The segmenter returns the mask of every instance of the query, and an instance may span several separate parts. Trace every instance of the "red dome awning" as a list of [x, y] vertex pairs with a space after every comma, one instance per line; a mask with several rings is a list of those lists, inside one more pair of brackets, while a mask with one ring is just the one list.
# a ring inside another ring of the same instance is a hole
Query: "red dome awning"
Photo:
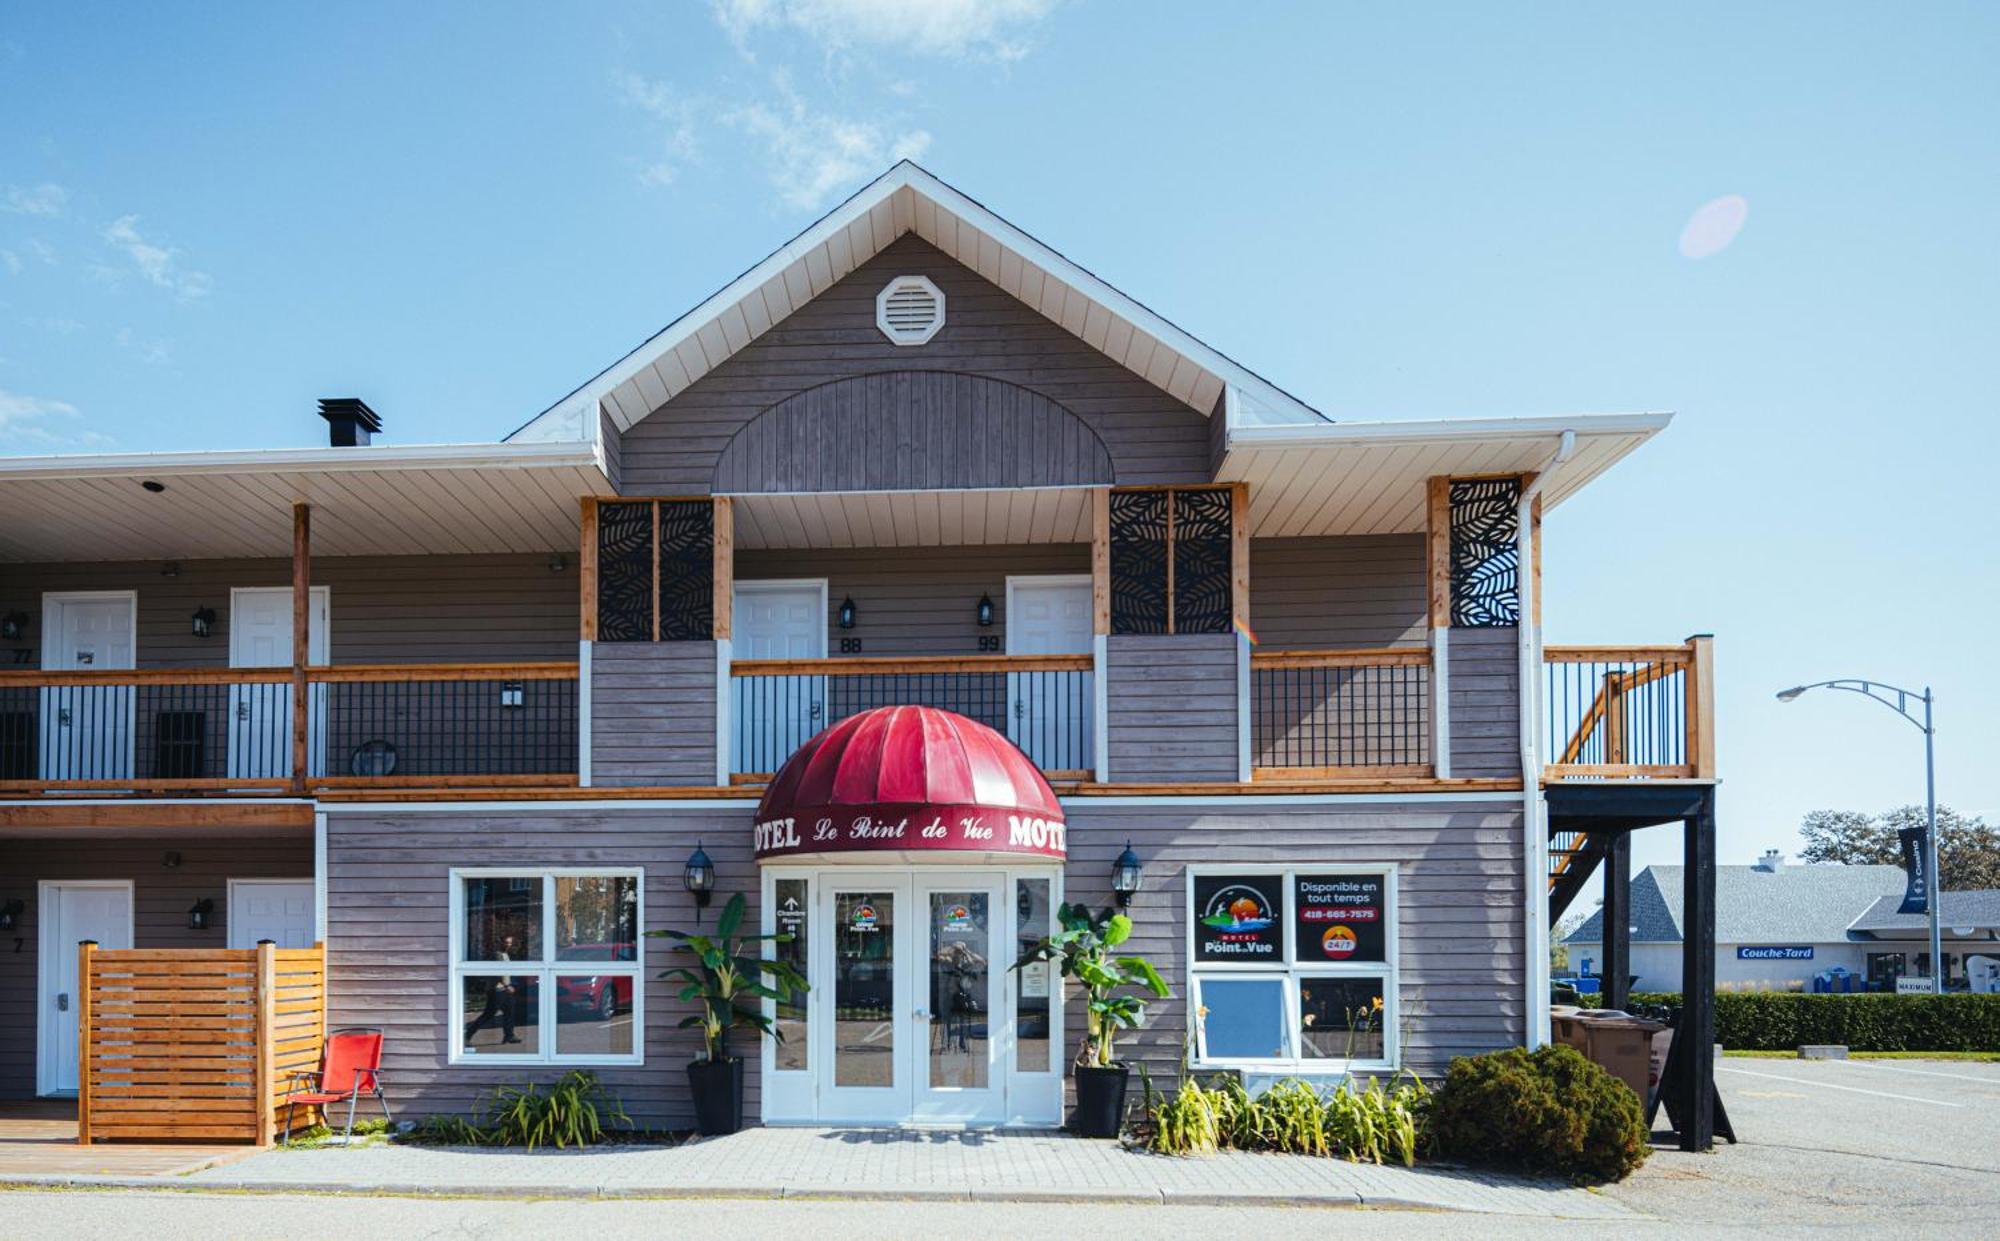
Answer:
[[1063, 810], [1041, 772], [1013, 743], [997, 731], [953, 712], [918, 706], [876, 708], [836, 723], [801, 746], [777, 773], [758, 806], [755, 822], [755, 856], [761, 860], [804, 854], [894, 851], [947, 851], [1022, 854], [1059, 860], [1066, 856]]

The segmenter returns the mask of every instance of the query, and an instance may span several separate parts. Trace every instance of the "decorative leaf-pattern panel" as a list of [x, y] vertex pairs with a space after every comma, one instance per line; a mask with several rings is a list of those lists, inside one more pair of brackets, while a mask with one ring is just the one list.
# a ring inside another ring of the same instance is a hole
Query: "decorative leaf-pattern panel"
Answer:
[[649, 641], [652, 637], [652, 504], [645, 502], [606, 502], [598, 505], [598, 640], [614, 642]]
[[659, 501], [659, 636], [661, 640], [706, 640], [713, 636], [714, 551], [714, 506], [710, 500]]
[[1109, 497], [1111, 629], [1114, 634], [1162, 634], [1167, 632], [1168, 493], [1161, 491], [1113, 491]]
[[1496, 627], [1517, 625], [1520, 618], [1518, 532], [1519, 480], [1507, 479], [1452, 481], [1449, 494], [1452, 625], [1462, 627]]
[[1188, 489], [1171, 492], [1173, 507], [1172, 537], [1173, 553], [1173, 631], [1178, 634], [1222, 633], [1230, 631], [1232, 614], [1231, 536], [1232, 494], [1226, 489]]

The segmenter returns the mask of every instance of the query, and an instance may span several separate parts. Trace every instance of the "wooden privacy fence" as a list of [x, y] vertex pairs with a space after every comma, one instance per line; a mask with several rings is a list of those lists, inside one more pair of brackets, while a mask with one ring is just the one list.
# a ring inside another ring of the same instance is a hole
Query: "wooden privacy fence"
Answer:
[[[111, 1139], [238, 1141], [269, 1145], [292, 1071], [317, 1071], [325, 1032], [325, 946], [283, 950], [267, 941], [252, 949], [147, 949], [102, 951], [88, 941], [81, 946], [79, 1143]], [[301, 1108], [301, 1125], [318, 1119]]]

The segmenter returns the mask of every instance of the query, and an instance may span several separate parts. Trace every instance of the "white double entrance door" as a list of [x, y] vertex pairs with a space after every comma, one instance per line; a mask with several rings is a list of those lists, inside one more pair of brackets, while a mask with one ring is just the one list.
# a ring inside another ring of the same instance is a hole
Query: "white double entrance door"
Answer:
[[813, 986], [802, 1002], [773, 1008], [785, 1041], [766, 1047], [764, 1090], [765, 1122], [961, 1125], [1054, 1124], [1059, 1117], [1061, 1081], [1050, 1028], [1058, 1019], [1046, 968], [1014, 972], [1022, 941], [1039, 939], [1054, 877], [962, 868], [884, 871], [837, 865], [809, 873], [781, 871], [767, 881], [767, 926], [798, 937], [779, 949], [802, 960]]

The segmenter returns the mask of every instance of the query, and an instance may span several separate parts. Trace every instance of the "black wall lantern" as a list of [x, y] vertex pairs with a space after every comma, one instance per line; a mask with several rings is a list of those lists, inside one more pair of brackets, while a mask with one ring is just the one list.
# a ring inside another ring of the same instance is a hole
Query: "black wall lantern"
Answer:
[[16, 929], [18, 920], [25, 910], [25, 902], [17, 898], [0, 903], [0, 932], [10, 932]]
[[856, 619], [856, 605], [851, 597], [845, 597], [838, 610], [838, 627], [844, 630], [850, 630], [855, 627]]
[[1128, 906], [1133, 895], [1139, 890], [1142, 873], [1141, 862], [1128, 841], [1126, 847], [1114, 863], [1112, 874], [1113, 893], [1120, 908]]
[[216, 618], [216, 613], [209, 607], [200, 607], [192, 615], [192, 632], [194, 637], [198, 639], [207, 639], [211, 634]]
[[188, 924], [190, 930], [201, 931], [209, 929], [214, 906], [213, 900], [209, 898], [201, 898], [196, 901], [189, 911]]
[[18, 611], [10, 611], [0, 618], [0, 638], [10, 642], [22, 640], [26, 636], [29, 618], [26, 614]]
[[713, 891], [715, 876], [713, 864], [698, 842], [695, 850], [685, 862], [683, 881], [686, 889], [693, 896], [698, 909], [704, 908], [708, 905]]
[[994, 622], [994, 606], [990, 596], [983, 594], [976, 607], [976, 616], [978, 627], [991, 627]]

